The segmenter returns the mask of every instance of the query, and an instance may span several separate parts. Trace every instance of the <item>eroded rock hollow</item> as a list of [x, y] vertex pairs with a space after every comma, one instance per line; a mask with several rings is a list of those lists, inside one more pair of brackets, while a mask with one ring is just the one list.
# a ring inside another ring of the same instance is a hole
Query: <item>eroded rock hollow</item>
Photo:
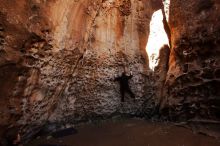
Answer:
[[[24, 135], [34, 135], [38, 129], [48, 123], [71, 123], [78, 121], [112, 117], [112, 116], [125, 114], [150, 118], [155, 117], [164, 119], [184, 121], [195, 118], [218, 119], [220, 104], [219, 80], [220, 76], [219, 64], [220, 56], [219, 40], [220, 30], [220, 4], [218, 0], [190, 0], [184, 1], [176, 0], [69, 0], [1, 0], [0, 9], [0, 124], [2, 131], [11, 125], [21, 127]], [[129, 86], [135, 97], [135, 102], [129, 95], [125, 94], [125, 102], [121, 102], [120, 86], [115, 79], [123, 73], [134, 76], [129, 80]]]

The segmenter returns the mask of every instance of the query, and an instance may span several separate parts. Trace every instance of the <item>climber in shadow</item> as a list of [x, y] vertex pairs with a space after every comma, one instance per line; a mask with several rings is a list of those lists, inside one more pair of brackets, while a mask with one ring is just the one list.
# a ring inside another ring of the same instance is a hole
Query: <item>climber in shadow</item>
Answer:
[[132, 98], [133, 98], [135, 102], [135, 96], [133, 92], [131, 90], [129, 86], [129, 82], [128, 84], [129, 78], [130, 80], [133, 76], [134, 75], [127, 76], [124, 71], [120, 77], [116, 77], [114, 80], [114, 81], [118, 81], [120, 85], [121, 100], [121, 102], [124, 102], [124, 98], [126, 91], [131, 97]]

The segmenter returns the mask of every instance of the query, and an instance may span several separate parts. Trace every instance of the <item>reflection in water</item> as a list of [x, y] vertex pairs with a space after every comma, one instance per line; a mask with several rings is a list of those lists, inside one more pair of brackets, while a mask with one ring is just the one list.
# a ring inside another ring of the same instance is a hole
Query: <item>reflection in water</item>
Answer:
[[164, 28], [163, 19], [163, 14], [161, 9], [157, 11], [152, 15], [152, 16], [150, 24], [150, 32], [146, 49], [148, 55], [149, 61], [149, 66], [151, 70], [154, 70], [157, 65], [158, 65], [159, 59], [159, 53], [161, 48], [165, 45], [169, 45], [169, 40], [167, 36], [166, 32]]

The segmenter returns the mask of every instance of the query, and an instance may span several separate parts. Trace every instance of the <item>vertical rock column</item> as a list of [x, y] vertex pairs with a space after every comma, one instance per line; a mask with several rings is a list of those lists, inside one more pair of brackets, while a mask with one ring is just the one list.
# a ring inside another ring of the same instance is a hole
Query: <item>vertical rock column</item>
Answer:
[[220, 2], [217, 0], [189, 0], [185, 1], [177, 0], [171, 0], [170, 7], [170, 14], [169, 23], [171, 30], [171, 53], [169, 63], [169, 70], [166, 79], [166, 84], [167, 94], [163, 101], [165, 103], [162, 107], [164, 114], [169, 116], [172, 120], [186, 120], [194, 118], [213, 119], [219, 119], [220, 105], [220, 94], [219, 90], [220, 84], [219, 76], [220, 60], [220, 50], [219, 46], [220, 42]]

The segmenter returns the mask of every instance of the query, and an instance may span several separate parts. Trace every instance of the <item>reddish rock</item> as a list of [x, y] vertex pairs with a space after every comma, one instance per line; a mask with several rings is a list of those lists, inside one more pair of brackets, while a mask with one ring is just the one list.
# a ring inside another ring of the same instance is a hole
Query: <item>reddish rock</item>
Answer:
[[[114, 114], [136, 114], [141, 108], [144, 101], [151, 97], [152, 88], [150, 84], [149, 75], [150, 71], [148, 67], [147, 55], [145, 50], [149, 33], [149, 27], [150, 19], [154, 11], [158, 10], [162, 5], [160, 1], [137, 0], [85, 0], [81, 1], [73, 0], [68, 0], [64, 1], [58, 0], [20, 0], [18, 1], [2, 1], [0, 5], [0, 20], [1, 24], [0, 31], [0, 82], [0, 102], [1, 106], [0, 111], [0, 126], [21, 126], [23, 133], [30, 136], [38, 131], [42, 125], [48, 122], [56, 123], [61, 122], [67, 123], [87, 118], [100, 117], [108, 117]], [[131, 90], [135, 93], [136, 99], [136, 103], [126, 94], [126, 103], [120, 104], [120, 95], [118, 83], [113, 81], [115, 77], [120, 75], [125, 69], [127, 74], [133, 74], [133, 77], [130, 81]]]
[[162, 106], [165, 116], [169, 115], [172, 120], [187, 120], [192, 118], [215, 119], [220, 119], [219, 98], [220, 93], [219, 91], [220, 83], [218, 74], [216, 77], [216, 71], [220, 66], [220, 50], [219, 46], [220, 40], [220, 21], [219, 17], [220, 11], [220, 5], [218, 0], [195, 0], [183, 1], [177, 0], [179, 1], [171, 1], [169, 25], [171, 30], [171, 42], [172, 47], [169, 62], [169, 68], [166, 79], [166, 85], [167, 93], [165, 96], [164, 101], [165, 105]]
[[[169, 5], [169, 0], [162, 1], [154, 0], [50, 0], [25, 0], [13, 1], [5, 0], [0, 3], [0, 127], [4, 127], [13, 126], [20, 126], [25, 136], [30, 136], [38, 132], [42, 126], [48, 123], [69, 123], [101, 117], [102, 119], [117, 114], [143, 115], [150, 118], [158, 112], [172, 120], [186, 120], [194, 118], [219, 119], [219, 107], [220, 103], [219, 96], [220, 59], [219, 55], [220, 33], [220, 4], [218, 0], [189, 0], [185, 1], [177, 0], [171, 0]], [[165, 36], [167, 42], [156, 48], [160, 42], [155, 42], [152, 46], [153, 54], [146, 53], [148, 43], [151, 38], [150, 23], [154, 13], [162, 8], [159, 26], [164, 26], [163, 35], [156, 34], [155, 37]], [[126, 94], [125, 103], [120, 102], [119, 84], [113, 81], [115, 77], [120, 76], [124, 70], [128, 74], [134, 74], [129, 83], [132, 91], [135, 95], [136, 102]], [[157, 66], [152, 69], [148, 66], [151, 61], [156, 62]]]

